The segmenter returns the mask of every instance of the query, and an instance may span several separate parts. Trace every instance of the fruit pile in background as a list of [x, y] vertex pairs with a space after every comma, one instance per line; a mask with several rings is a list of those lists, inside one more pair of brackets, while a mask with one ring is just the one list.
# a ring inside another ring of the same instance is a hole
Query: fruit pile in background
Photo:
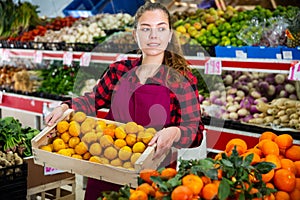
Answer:
[[[242, 11], [238, 10], [231, 6], [227, 6], [226, 10], [224, 11], [212, 8], [206, 9], [199, 9], [195, 11], [186, 11], [181, 13], [177, 12], [173, 14], [173, 19], [175, 22], [173, 26], [179, 34], [180, 39], [182, 44], [189, 42], [194, 43], [196, 42], [200, 44], [204, 47], [220, 45], [223, 46], [239, 46], [254, 45], [269, 46], [286, 45], [286, 37], [283, 37], [287, 28], [291, 29], [295, 37], [299, 32], [299, 22], [296, 26], [294, 22], [298, 18], [297, 15], [299, 12], [299, 7], [288, 6], [288, 7], [279, 6], [273, 11], [256, 5], [255, 9]], [[274, 44], [274, 39], [281, 43]], [[274, 36], [275, 38], [270, 37], [270, 34]]]
[[105, 192], [103, 200], [123, 199], [128, 200], [166, 199], [173, 200], [191, 200], [202, 199], [206, 200], [245, 199], [281, 200], [285, 199], [296, 200], [300, 199], [300, 146], [293, 144], [293, 138], [287, 134], [277, 135], [271, 132], [264, 132], [259, 139], [259, 143], [250, 149], [244, 140], [237, 138], [231, 139], [226, 145], [226, 149], [218, 154], [213, 158], [207, 158], [199, 160], [181, 160], [178, 171], [172, 168], [150, 169], [144, 169], [140, 171], [139, 178], [139, 183], [136, 189], [125, 186], [116, 192]]
[[104, 120], [86, 116], [86, 114], [80, 111], [74, 113], [69, 120], [59, 121], [55, 128], [49, 135], [49, 143], [40, 147], [39, 148], [44, 150], [78, 159], [81, 159], [102, 164], [107, 164], [134, 170], [134, 165], [138, 158], [140, 157], [147, 147], [147, 145], [156, 133], [155, 128], [146, 128], [133, 122], [128, 122], [125, 124], [119, 125], [112, 123], [108, 123]]

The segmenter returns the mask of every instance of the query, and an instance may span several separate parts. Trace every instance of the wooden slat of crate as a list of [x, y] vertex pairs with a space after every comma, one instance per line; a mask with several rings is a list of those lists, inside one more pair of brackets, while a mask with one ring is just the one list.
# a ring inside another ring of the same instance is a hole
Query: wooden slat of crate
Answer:
[[[38, 196], [43, 200], [47, 199], [64, 200], [74, 200], [75, 198], [76, 184], [75, 177], [70, 177], [72, 178], [68, 178], [53, 182], [38, 186], [31, 188], [27, 190], [27, 200], [31, 200], [32, 197], [36, 197]], [[72, 189], [72, 191], [67, 191], [67, 190], [60, 188], [67, 185], [71, 185]]]
[[[61, 155], [39, 149], [40, 146], [48, 144], [48, 135], [54, 130], [56, 125], [51, 126], [53, 127], [47, 127], [39, 133], [36, 137], [32, 139], [32, 147], [34, 159], [34, 163], [39, 165], [53, 167], [57, 169], [64, 170], [67, 172], [79, 174], [84, 176], [106, 181], [123, 185], [129, 184], [132, 188], [137, 186], [137, 180], [138, 174], [141, 169], [150, 168], [155, 168], [155, 170], [166, 156], [162, 156], [158, 159], [153, 159], [153, 155], [155, 151], [155, 146], [147, 147], [146, 149], [134, 165], [135, 169], [133, 170], [128, 169], [121, 167], [117, 167], [107, 164], [100, 164]], [[69, 117], [73, 112], [70, 108], [66, 113], [61, 119], [65, 119]], [[101, 119], [106, 121], [106, 123], [110, 124], [112, 123], [118, 126], [122, 124], [121, 123], [109, 120]]]

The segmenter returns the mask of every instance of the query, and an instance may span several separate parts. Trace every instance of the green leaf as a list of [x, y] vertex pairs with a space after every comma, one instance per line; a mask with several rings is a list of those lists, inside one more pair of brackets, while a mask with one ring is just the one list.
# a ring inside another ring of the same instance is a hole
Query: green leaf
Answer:
[[221, 164], [227, 167], [233, 167], [234, 166], [232, 162], [228, 160], [224, 159], [223, 159], [219, 162], [223, 163]]
[[263, 174], [265, 174], [272, 170], [273, 169], [275, 169], [276, 165], [274, 163], [268, 162], [260, 162], [256, 164], [255, 163], [254, 167], [256, 170]]
[[241, 165], [243, 166], [249, 166], [251, 163], [253, 159], [254, 155], [253, 153], [249, 154], [245, 157], [243, 164]]
[[228, 181], [227, 182], [227, 178], [226, 180], [225, 178], [221, 180], [218, 190], [218, 196], [220, 200], [224, 200], [228, 198], [226, 197], [229, 197], [230, 193], [230, 185]]
[[245, 199], [245, 195], [242, 191], [242, 194], [241, 192], [238, 199], [241, 200], [245, 200], [246, 198]]

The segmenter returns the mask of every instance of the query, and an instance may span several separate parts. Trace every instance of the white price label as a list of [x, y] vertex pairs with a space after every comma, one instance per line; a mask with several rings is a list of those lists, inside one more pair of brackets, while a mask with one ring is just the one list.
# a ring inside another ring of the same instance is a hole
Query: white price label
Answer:
[[41, 64], [43, 59], [43, 55], [42, 51], [35, 51], [34, 58], [34, 62], [38, 64]]
[[73, 60], [73, 53], [68, 51], [69, 52], [64, 52], [63, 57], [63, 64], [66, 65], [71, 65]]
[[83, 54], [80, 58], [80, 66], [89, 66], [91, 59], [91, 53], [86, 52], [84, 53]]
[[128, 59], [128, 56], [126, 54], [119, 54], [118, 56], [117, 54], [116, 61], [118, 61], [124, 60]]
[[221, 75], [222, 71], [222, 64], [221, 60], [208, 60], [205, 64], [205, 74], [208, 74]]
[[10, 61], [10, 51], [7, 49], [1, 49], [1, 60], [4, 61]]
[[290, 70], [288, 78], [290, 80], [300, 80], [300, 62], [296, 63], [292, 63], [292, 67], [291, 65]]
[[62, 173], [65, 171], [54, 168], [45, 166], [44, 169], [44, 175], [51, 175], [55, 174]]
[[2, 91], [0, 91], [0, 104], [2, 104], [3, 96], [4, 92]]

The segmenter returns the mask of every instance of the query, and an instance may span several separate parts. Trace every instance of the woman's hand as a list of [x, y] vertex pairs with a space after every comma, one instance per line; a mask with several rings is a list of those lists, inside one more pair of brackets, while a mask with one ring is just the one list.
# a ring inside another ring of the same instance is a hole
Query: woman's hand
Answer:
[[54, 109], [50, 114], [45, 117], [45, 123], [49, 126], [51, 126], [55, 124], [59, 118], [63, 115], [65, 111], [69, 108], [67, 104], [63, 104], [59, 106]]
[[150, 142], [147, 144], [150, 146], [154, 145], [155, 143], [157, 144], [155, 153], [154, 158], [158, 158], [169, 151], [172, 146], [174, 142], [178, 142], [178, 139], [179, 141], [181, 135], [180, 130], [178, 127], [167, 127], [169, 128], [165, 128], [157, 132]]

